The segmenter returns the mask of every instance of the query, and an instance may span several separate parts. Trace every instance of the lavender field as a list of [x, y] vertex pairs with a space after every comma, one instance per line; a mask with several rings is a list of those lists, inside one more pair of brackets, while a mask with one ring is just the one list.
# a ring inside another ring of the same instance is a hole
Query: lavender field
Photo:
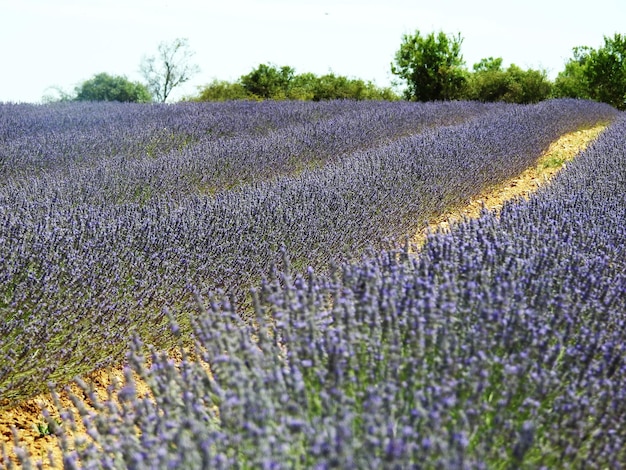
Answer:
[[[131, 379], [109, 402], [90, 403], [100, 412], [83, 416], [92, 441], [73, 443], [65, 434], [73, 425], [57, 426], [67, 468], [159, 468], [476, 468], [597, 467], [620, 468], [626, 461], [624, 332], [626, 305], [626, 139], [626, 118], [609, 106], [589, 101], [557, 100], [531, 105], [463, 103], [183, 103], [169, 106], [117, 104], [0, 105], [0, 358], [0, 398], [6, 406], [97, 368], [122, 361], [132, 342], [129, 364], [150, 384], [155, 399], [137, 396]], [[526, 169], [559, 135], [610, 120], [610, 127], [551, 184], [528, 200], [509, 203], [499, 216], [490, 213], [429, 238], [417, 258], [399, 248], [404, 237], [422, 227], [430, 217]], [[179, 343], [196, 349], [178, 368], [157, 352]], [[150, 368], [143, 360], [152, 353]]]

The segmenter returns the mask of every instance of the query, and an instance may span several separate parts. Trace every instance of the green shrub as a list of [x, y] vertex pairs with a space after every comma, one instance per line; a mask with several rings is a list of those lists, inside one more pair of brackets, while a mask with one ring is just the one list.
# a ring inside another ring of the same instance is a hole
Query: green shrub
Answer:
[[494, 59], [490, 57], [474, 65], [474, 73], [469, 76], [466, 91], [466, 99], [488, 102], [502, 101], [506, 102], [526, 104], [535, 103], [546, 99], [551, 95], [552, 85], [548, 79], [545, 71], [541, 71], [532, 69], [524, 70], [513, 64], [505, 70], [501, 67], [502, 62], [501, 58]]
[[280, 67], [270, 64], [261, 64], [256, 68], [233, 83], [215, 80], [200, 90], [200, 94], [191, 100], [196, 101], [219, 101], [243, 99], [266, 100], [291, 100], [314, 101], [341, 99], [364, 100], [381, 100], [394, 101], [400, 99], [391, 88], [381, 88], [370, 82], [329, 73], [322, 76], [317, 76], [312, 73], [296, 74], [294, 68], [287, 66]]
[[573, 58], [568, 61], [564, 70], [555, 78], [554, 97], [589, 98], [609, 104], [621, 110], [626, 109], [626, 35], [616, 34], [612, 38], [604, 36], [604, 45], [597, 49], [585, 46], [573, 48]]
[[251, 99], [252, 97], [246, 90], [241, 83], [237, 82], [232, 83], [227, 81], [214, 79], [212, 82], [202, 88], [199, 95], [191, 99], [194, 101], [221, 101], [240, 100]]
[[448, 35], [440, 31], [436, 36], [433, 32], [423, 37], [417, 30], [414, 35], [404, 35], [400, 48], [396, 53], [394, 62], [391, 66], [392, 73], [398, 76], [406, 82], [407, 88], [404, 93], [405, 98], [414, 101], [452, 100], [461, 97], [467, 76], [460, 48], [463, 40], [460, 35]]
[[138, 82], [132, 82], [123, 76], [112, 76], [106, 73], [101, 73], [96, 75], [92, 78], [84, 82], [75, 89], [76, 94], [74, 101], [108, 101], [131, 102], [148, 102], [152, 101], [151, 95], [147, 88], [142, 84]]

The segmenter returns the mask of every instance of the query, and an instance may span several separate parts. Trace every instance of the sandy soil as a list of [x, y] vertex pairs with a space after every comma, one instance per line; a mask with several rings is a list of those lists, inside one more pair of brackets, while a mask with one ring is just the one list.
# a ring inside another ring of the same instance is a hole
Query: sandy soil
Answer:
[[477, 218], [483, 208], [490, 210], [499, 211], [506, 201], [516, 198], [526, 198], [541, 186], [548, 183], [553, 176], [566, 166], [567, 162], [571, 160], [591, 142], [595, 139], [606, 126], [600, 125], [592, 128], [577, 131], [565, 135], [552, 143], [549, 148], [538, 160], [536, 165], [526, 170], [516, 177], [500, 185], [487, 189], [464, 205], [450, 210], [428, 222], [428, 226], [415, 234], [412, 240], [416, 252], [426, 240], [427, 233], [449, 229], [451, 225], [466, 218]]
[[[491, 188], [472, 200], [468, 204], [450, 211], [432, 220], [428, 228], [415, 234], [413, 241], [417, 250], [423, 244], [429, 231], [445, 230], [453, 223], [466, 217], [477, 217], [484, 206], [488, 209], [498, 210], [506, 200], [516, 197], [526, 197], [542, 185], [547, 183], [560, 169], [601, 132], [604, 126], [598, 126], [593, 128], [570, 133], [555, 141], [540, 159], [535, 167], [527, 170], [517, 177], [497, 187]], [[34, 459], [41, 459], [44, 463], [43, 468], [62, 468], [59, 449], [56, 445], [56, 437], [45, 432], [45, 422], [42, 412], [43, 406], [51, 411], [52, 417], [58, 417], [58, 412], [52, 412], [55, 408], [50, 394], [45, 394], [23, 402], [19, 406], [6, 410], [0, 410], [0, 447], [4, 444], [7, 452], [14, 458], [13, 449], [13, 428]], [[95, 372], [86, 377], [86, 381], [92, 384], [102, 399], [106, 397], [108, 388], [123, 382], [123, 368], [119, 367]], [[73, 408], [66, 392], [61, 391], [60, 396], [63, 406]], [[139, 381], [137, 386], [139, 395], [149, 394], [149, 388]], [[52, 467], [47, 463], [49, 452], [59, 467]], [[73, 393], [82, 396], [80, 389], [76, 386], [71, 386]], [[84, 428], [79, 427], [77, 432], [84, 432]], [[0, 458], [0, 469], [3, 466]]]

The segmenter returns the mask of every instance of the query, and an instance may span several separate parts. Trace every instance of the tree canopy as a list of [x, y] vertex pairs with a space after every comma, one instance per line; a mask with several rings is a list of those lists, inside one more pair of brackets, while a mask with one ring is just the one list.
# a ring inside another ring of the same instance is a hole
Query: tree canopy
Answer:
[[242, 99], [263, 100], [267, 99], [280, 100], [290, 99], [295, 100], [309, 100], [316, 101], [336, 99], [373, 100], [396, 100], [400, 98], [389, 88], [381, 88], [370, 82], [329, 73], [321, 76], [310, 73], [297, 74], [294, 68], [287, 66], [279, 66], [271, 64], [262, 64], [233, 83], [215, 80], [201, 89], [198, 97], [193, 99], [200, 101], [219, 101], [229, 99]]
[[608, 103], [621, 110], [626, 110], [626, 35], [616, 34], [612, 37], [604, 36], [604, 45], [597, 49], [586, 46], [573, 48], [573, 58], [566, 63], [565, 70], [559, 73], [555, 81], [555, 96], [562, 96], [582, 98], [589, 98]]
[[392, 73], [398, 76], [406, 82], [405, 98], [416, 101], [448, 100], [460, 98], [465, 85], [467, 73], [464, 68], [464, 63], [461, 51], [462, 38], [460, 34], [454, 35], [448, 35], [442, 32], [437, 34], [433, 33], [424, 36], [417, 30], [413, 35], [404, 35], [400, 48], [396, 53], [394, 62], [391, 66]]
[[591, 98], [608, 103], [622, 110], [626, 109], [626, 37], [616, 33], [613, 38], [604, 37], [604, 46], [596, 50], [591, 49], [584, 60], [583, 74], [588, 84]]
[[75, 88], [76, 95], [73, 99], [77, 101], [109, 101], [132, 102], [150, 102], [152, 98], [147, 88], [141, 83], [129, 81], [125, 76], [113, 76], [106, 73], [99, 73], [92, 78], [83, 82], [83, 83]]
[[263, 99], [286, 99], [291, 85], [295, 75], [295, 71], [292, 67], [286, 66], [279, 67], [266, 64], [261, 64], [255, 69], [248, 74], [241, 77], [240, 81], [245, 90], [252, 96]]
[[[369, 81], [328, 73], [319, 77], [312, 73], [297, 73], [293, 67], [268, 63], [259, 65], [233, 82], [215, 79], [199, 89], [197, 96], [184, 98], [197, 101], [250, 100], [311, 100], [315, 101], [337, 99], [374, 100], [394, 100], [402, 98], [415, 101], [454, 100], [501, 101], [516, 103], [532, 103], [553, 97], [570, 97], [596, 100], [608, 103], [621, 110], [626, 109], [626, 35], [616, 34], [612, 37], [604, 36], [604, 44], [597, 49], [587, 46], [574, 47], [572, 57], [552, 83], [545, 70], [523, 69], [513, 64], [504, 69], [502, 57], [485, 57], [468, 70], [465, 65], [461, 51], [463, 40], [460, 33], [448, 34], [441, 31], [424, 34], [418, 30], [413, 34], [405, 34], [391, 64], [391, 73], [400, 79], [391, 87], [379, 87]], [[156, 55], [143, 58], [139, 66], [145, 83], [132, 82], [125, 77], [101, 73], [75, 87], [73, 94], [56, 87], [51, 87], [59, 96], [44, 96], [44, 101], [82, 101], [165, 102], [171, 95], [173, 89], [188, 81], [200, 68], [190, 60], [194, 55], [186, 38], [178, 38], [171, 42], [161, 42]], [[403, 84], [407, 87], [400, 92], [395, 87]]]
[[545, 71], [529, 69], [524, 70], [514, 64], [510, 65], [506, 70], [502, 67], [503, 59], [490, 57], [481, 61], [473, 66], [474, 73], [468, 76], [467, 85], [463, 94], [466, 99], [488, 102], [500, 101], [525, 104], [532, 103], [547, 99], [550, 95], [553, 86], [548, 79]]

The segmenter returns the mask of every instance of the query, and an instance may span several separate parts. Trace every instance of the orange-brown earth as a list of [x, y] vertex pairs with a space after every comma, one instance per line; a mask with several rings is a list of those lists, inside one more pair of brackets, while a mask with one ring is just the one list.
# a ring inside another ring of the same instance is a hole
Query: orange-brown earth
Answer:
[[[465, 218], [477, 217], [483, 208], [498, 211], [507, 200], [518, 197], [526, 197], [546, 183], [572, 158], [598, 136], [605, 126], [601, 125], [567, 134], [554, 142], [538, 161], [535, 167], [528, 169], [518, 176], [500, 185], [490, 188], [471, 200], [465, 205], [450, 210], [431, 221], [427, 228], [415, 234], [412, 240], [415, 250], [424, 243], [428, 232], [448, 229], [450, 225]], [[47, 432], [42, 408], [47, 408], [56, 419], [59, 415], [54, 406], [51, 394], [42, 394], [10, 409], [0, 410], [0, 446], [4, 445], [7, 452], [15, 463], [15, 456], [13, 452], [13, 428], [33, 458], [43, 460], [43, 468], [61, 468], [60, 452], [56, 443], [56, 437]], [[123, 366], [94, 372], [84, 379], [94, 387], [101, 400], [106, 398], [108, 389], [124, 382]], [[73, 406], [67, 392], [60, 390], [59, 394], [62, 405], [73, 410], [78, 417], [78, 412]], [[136, 378], [138, 396], [149, 395], [149, 387]], [[82, 392], [75, 384], [69, 388], [75, 395], [82, 396]], [[54, 467], [48, 465], [49, 453], [56, 463]], [[76, 433], [85, 433], [84, 427], [78, 425]]]
[[505, 202], [515, 198], [526, 198], [541, 186], [549, 182], [551, 178], [565, 166], [574, 156], [585, 148], [589, 143], [597, 138], [600, 133], [606, 126], [601, 124], [591, 128], [581, 130], [566, 134], [552, 143], [539, 159], [534, 167], [530, 167], [519, 175], [499, 185], [488, 188], [478, 195], [470, 199], [468, 203], [451, 209], [431, 220], [426, 227], [415, 234], [412, 241], [417, 249], [422, 246], [426, 239], [428, 233], [438, 231], [445, 231], [453, 224], [461, 221], [465, 218], [474, 218], [479, 216], [483, 208], [497, 212], [501, 209]]

